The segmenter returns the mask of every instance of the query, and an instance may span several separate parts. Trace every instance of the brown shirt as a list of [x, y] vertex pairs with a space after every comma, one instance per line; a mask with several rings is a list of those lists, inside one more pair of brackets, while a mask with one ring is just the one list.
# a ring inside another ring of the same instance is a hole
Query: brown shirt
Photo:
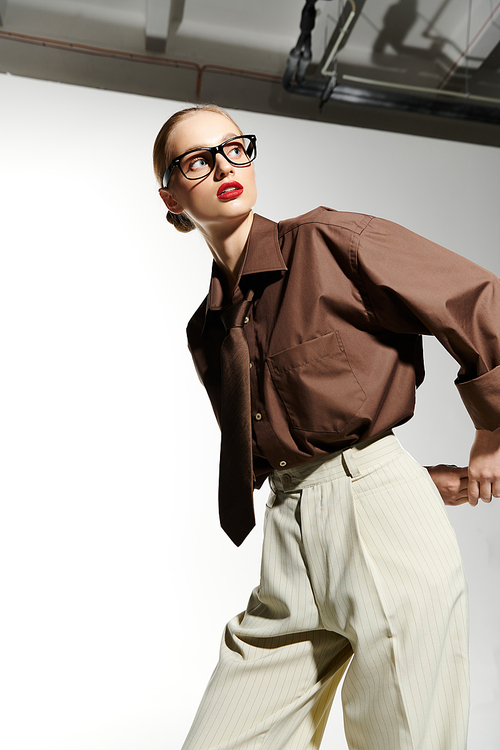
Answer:
[[188, 324], [188, 342], [199, 377], [205, 386], [218, 420], [220, 413], [220, 346], [225, 334], [219, 311], [228, 304], [236, 304], [250, 287], [254, 290], [254, 301], [245, 329], [250, 353], [254, 469], [257, 488], [272, 470], [300, 465], [383, 432], [410, 419], [414, 410], [416, 388], [424, 378], [421, 335], [433, 333], [460, 364], [456, 385], [476, 427], [491, 430], [500, 427], [500, 282], [494, 275], [471, 262], [391, 222], [369, 216], [319, 208], [299, 217], [275, 223], [256, 214], [245, 249], [241, 273], [232, 297], [228, 299], [223, 275], [214, 263], [209, 294]]

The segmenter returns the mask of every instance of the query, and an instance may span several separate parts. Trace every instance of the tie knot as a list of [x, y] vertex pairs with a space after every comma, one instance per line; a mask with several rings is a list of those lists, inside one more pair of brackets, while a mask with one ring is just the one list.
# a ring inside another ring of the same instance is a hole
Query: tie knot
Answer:
[[243, 327], [246, 321], [246, 319], [252, 303], [253, 293], [250, 293], [246, 300], [241, 301], [243, 302], [233, 304], [221, 311], [220, 316], [226, 331], [228, 331], [232, 328], [239, 327]]

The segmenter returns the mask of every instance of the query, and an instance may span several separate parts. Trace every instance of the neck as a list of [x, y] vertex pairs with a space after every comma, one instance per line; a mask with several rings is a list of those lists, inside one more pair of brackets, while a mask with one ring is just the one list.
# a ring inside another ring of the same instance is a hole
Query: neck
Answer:
[[226, 223], [223, 228], [219, 227], [211, 228], [204, 228], [202, 232], [216, 263], [223, 271], [226, 277], [231, 291], [233, 290], [238, 278], [243, 260], [243, 252], [253, 221], [253, 213], [251, 210], [246, 217], [229, 226]]

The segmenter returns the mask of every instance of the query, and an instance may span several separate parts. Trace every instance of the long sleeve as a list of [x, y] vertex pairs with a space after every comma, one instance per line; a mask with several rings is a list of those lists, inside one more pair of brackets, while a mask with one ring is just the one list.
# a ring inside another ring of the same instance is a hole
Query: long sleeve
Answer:
[[496, 276], [470, 261], [391, 222], [373, 218], [361, 234], [351, 257], [353, 268], [364, 291], [369, 309], [381, 327], [397, 333], [433, 334], [460, 364], [456, 385], [476, 428], [492, 430], [500, 426], [500, 281]]

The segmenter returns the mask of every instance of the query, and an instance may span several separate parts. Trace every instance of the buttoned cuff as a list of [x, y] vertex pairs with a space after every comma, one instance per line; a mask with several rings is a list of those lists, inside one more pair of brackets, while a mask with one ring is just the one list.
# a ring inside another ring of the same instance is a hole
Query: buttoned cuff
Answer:
[[456, 384], [460, 395], [469, 414], [476, 428], [479, 429], [492, 431], [500, 427], [500, 366], [470, 381]]

